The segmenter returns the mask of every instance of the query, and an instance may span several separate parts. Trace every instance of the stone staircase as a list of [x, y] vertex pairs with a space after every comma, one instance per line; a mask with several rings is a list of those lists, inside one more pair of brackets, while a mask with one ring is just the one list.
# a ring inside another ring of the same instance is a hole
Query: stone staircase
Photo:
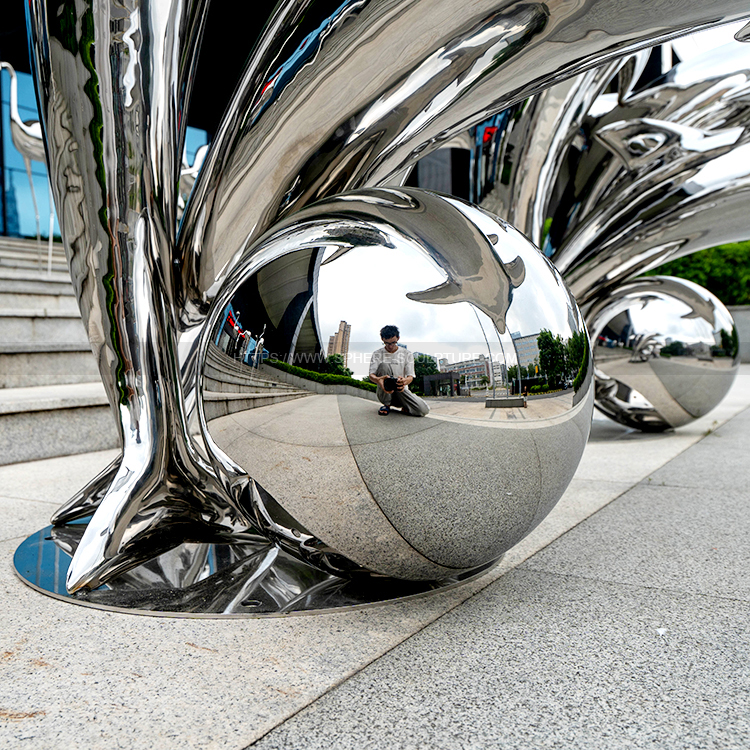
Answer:
[[39, 267], [37, 242], [0, 237], [0, 465], [116, 447], [117, 438], [111, 413], [79, 314], [61, 245], [54, 246], [52, 272], [47, 274], [47, 246], [43, 246], [42, 271]]
[[[114, 422], [79, 313], [61, 245], [54, 246], [52, 272], [47, 272], [46, 244], [40, 270], [38, 245], [35, 241], [0, 237], [0, 465], [112, 448], [118, 444]], [[207, 357], [204, 391], [207, 418], [211, 419], [238, 411], [309, 395], [308, 391], [277, 381], [233, 360], [213, 345]]]
[[207, 352], [204, 370], [203, 385], [204, 408], [207, 421], [236, 412], [282, 402], [311, 395], [311, 391], [302, 389], [282, 382], [266, 372], [261, 374], [256, 370], [228, 356], [212, 343]]
[[43, 239], [39, 245], [35, 240], [31, 240], [0, 236], [0, 268], [23, 269], [37, 272], [50, 270], [54, 272], [68, 274], [67, 264], [63, 247], [61, 243], [53, 243], [51, 269], [49, 265], [49, 249], [47, 241]]

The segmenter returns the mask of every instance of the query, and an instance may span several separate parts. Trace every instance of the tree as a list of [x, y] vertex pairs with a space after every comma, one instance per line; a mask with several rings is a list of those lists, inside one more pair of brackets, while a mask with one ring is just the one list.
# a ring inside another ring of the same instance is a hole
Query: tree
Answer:
[[671, 275], [692, 281], [706, 288], [713, 293], [726, 305], [743, 305], [750, 304], [750, 241], [731, 243], [704, 250], [667, 263], [644, 275]]
[[718, 356], [728, 356], [734, 358], [736, 357], [739, 351], [739, 339], [736, 327], [732, 329], [731, 333], [724, 329], [720, 330], [721, 347], [722, 353]]
[[410, 388], [416, 395], [424, 395], [424, 377], [431, 375], [438, 374], [439, 371], [434, 358], [428, 355], [423, 355], [417, 354], [414, 358], [415, 376]]
[[567, 341], [566, 346], [567, 376], [575, 378], [583, 363], [583, 360], [586, 355], [586, 334], [583, 330], [572, 334], [571, 338]]
[[659, 352], [660, 356], [666, 357], [675, 356], [683, 356], [686, 352], [685, 344], [681, 341], [677, 340], [671, 342], [671, 343], [662, 347]]
[[339, 354], [334, 354], [327, 357], [325, 361], [322, 365], [321, 372], [328, 374], [343, 375], [349, 377], [353, 374], [351, 370], [345, 366], [343, 356]]
[[[512, 382], [513, 381], [519, 379], [519, 368], [517, 365], [513, 365], [507, 368], [507, 372], [508, 380]], [[522, 365], [520, 368], [520, 377], [523, 379], [529, 377], [529, 368]]]
[[540, 366], [547, 379], [547, 384], [552, 384], [557, 383], [564, 379], [566, 372], [566, 347], [559, 335], [553, 336], [549, 330], [543, 329], [537, 338], [537, 343], [539, 350], [539, 358]]

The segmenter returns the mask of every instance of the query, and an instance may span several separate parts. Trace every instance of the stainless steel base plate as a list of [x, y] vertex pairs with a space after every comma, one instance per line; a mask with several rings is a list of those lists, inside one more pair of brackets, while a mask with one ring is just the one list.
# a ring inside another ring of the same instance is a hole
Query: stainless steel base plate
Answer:
[[68, 594], [65, 583], [69, 562], [86, 525], [86, 521], [57, 527], [48, 526], [29, 537], [17, 548], [14, 557], [15, 571], [24, 583], [42, 593], [74, 604], [113, 611], [152, 616], [204, 618], [255, 617], [306, 614], [368, 606], [421, 596], [458, 585], [482, 574], [496, 565], [497, 561], [452, 578], [436, 581], [406, 581], [374, 575], [345, 579], [324, 573], [290, 556], [264, 539], [242, 544], [216, 544], [186, 543], [124, 574], [95, 590]]

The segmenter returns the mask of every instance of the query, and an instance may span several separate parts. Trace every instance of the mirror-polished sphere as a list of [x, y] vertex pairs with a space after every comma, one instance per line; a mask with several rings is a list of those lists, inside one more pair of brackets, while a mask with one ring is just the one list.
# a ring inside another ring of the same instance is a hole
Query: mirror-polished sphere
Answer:
[[558, 272], [526, 238], [507, 223], [467, 203], [426, 191], [403, 188], [360, 191], [321, 202], [296, 214], [253, 247], [217, 299], [203, 345], [201, 423], [210, 452], [242, 467], [251, 478], [256, 521], [265, 533], [311, 563], [339, 572], [354, 568], [405, 579], [440, 579], [493, 562], [530, 532], [551, 510], [570, 482], [587, 441], [593, 405], [593, 370], [588, 339], [579, 309]]
[[730, 313], [714, 294], [694, 283], [673, 277], [655, 276], [636, 279], [620, 287], [611, 297], [588, 314], [596, 368], [596, 407], [619, 423], [646, 431], [660, 431], [681, 426], [708, 413], [724, 398], [732, 384], [739, 367], [739, 337]]

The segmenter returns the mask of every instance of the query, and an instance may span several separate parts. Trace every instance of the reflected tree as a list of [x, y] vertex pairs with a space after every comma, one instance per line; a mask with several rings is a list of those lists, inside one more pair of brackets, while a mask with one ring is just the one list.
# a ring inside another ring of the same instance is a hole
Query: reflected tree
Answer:
[[547, 380], [548, 384], [553, 385], [563, 381], [567, 373], [567, 347], [559, 335], [554, 336], [549, 330], [543, 329], [540, 333], [537, 339], [537, 343], [539, 350], [539, 361], [541, 369]]
[[321, 372], [325, 374], [344, 375], [342, 376], [351, 377], [353, 373], [351, 369], [347, 368], [343, 357], [341, 354], [333, 354], [328, 356], [324, 362], [322, 363]]
[[428, 355], [423, 355], [415, 354], [414, 359], [415, 377], [409, 389], [417, 395], [424, 395], [424, 377], [431, 375], [438, 374], [439, 371], [434, 358]]
[[580, 370], [587, 352], [587, 342], [585, 333], [582, 331], [574, 333], [568, 341], [566, 345], [567, 350], [566, 355], [568, 376], [575, 377]]
[[724, 329], [720, 330], [721, 349], [723, 350], [724, 355], [732, 358], [736, 358], [739, 352], [739, 337], [736, 327], [733, 328], [731, 332]]

